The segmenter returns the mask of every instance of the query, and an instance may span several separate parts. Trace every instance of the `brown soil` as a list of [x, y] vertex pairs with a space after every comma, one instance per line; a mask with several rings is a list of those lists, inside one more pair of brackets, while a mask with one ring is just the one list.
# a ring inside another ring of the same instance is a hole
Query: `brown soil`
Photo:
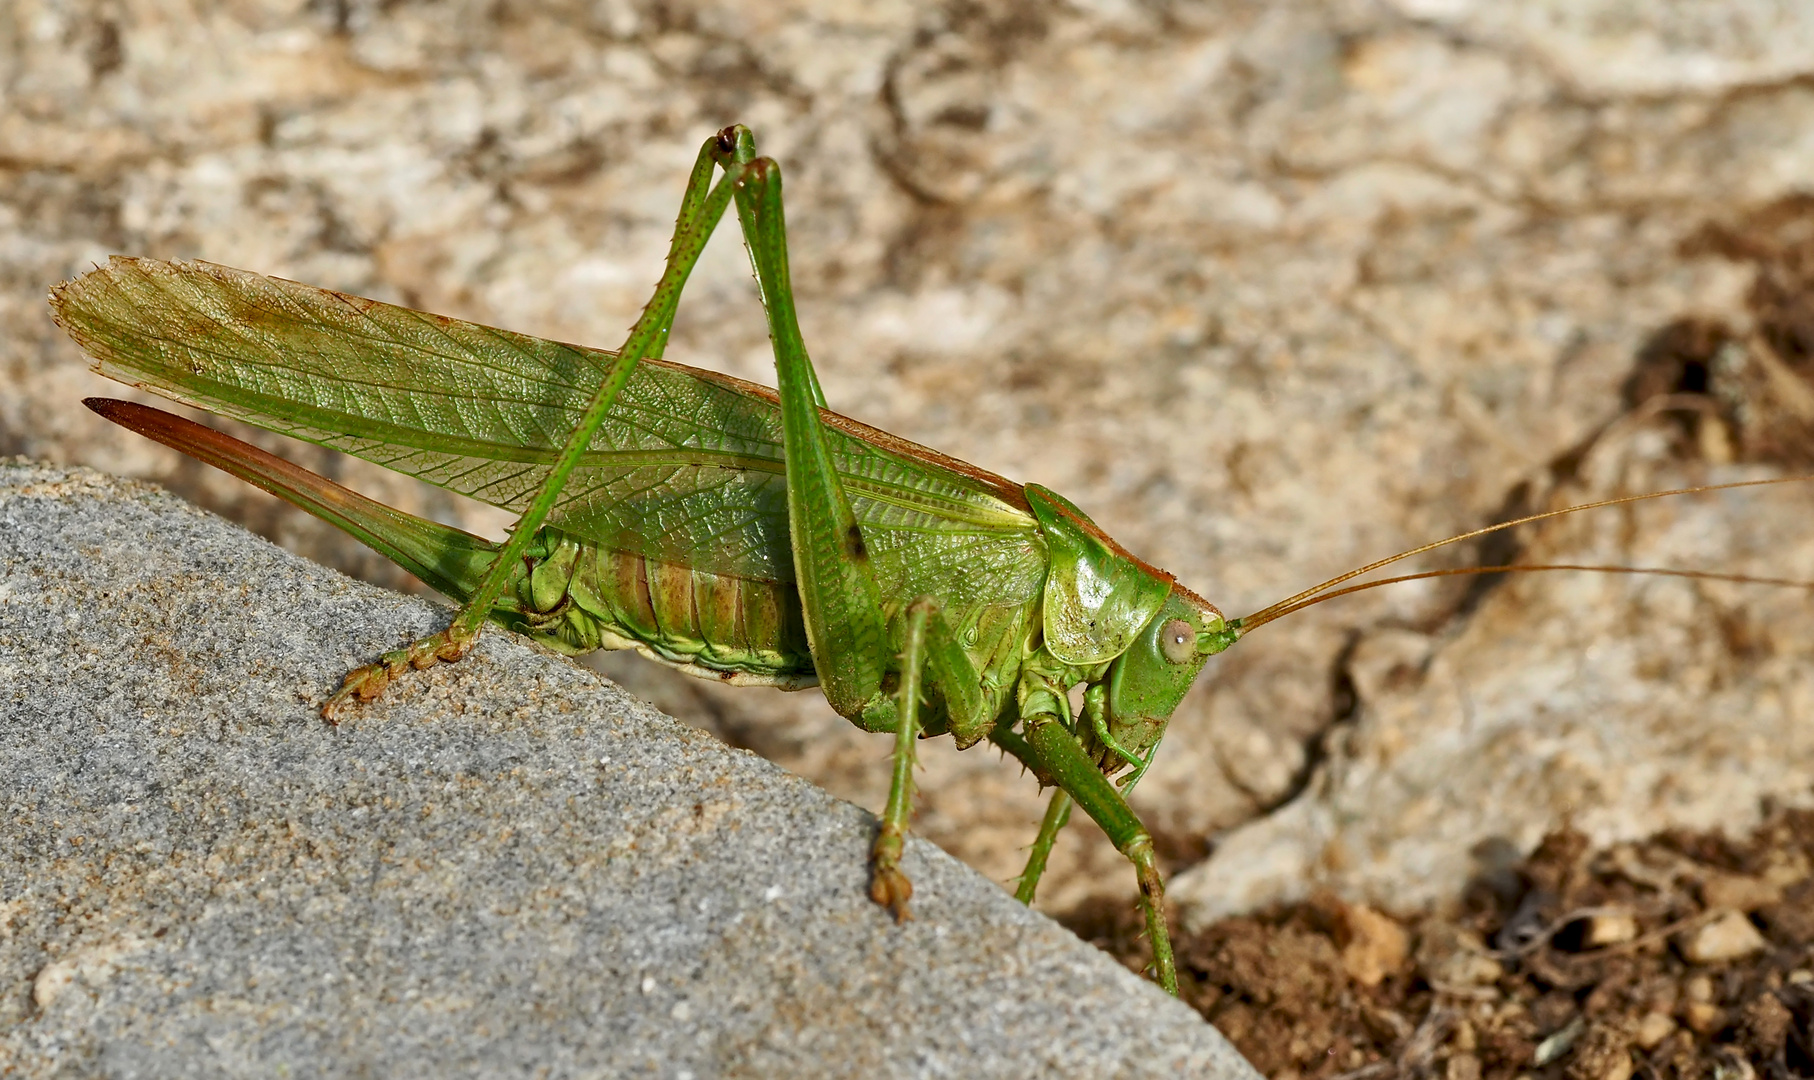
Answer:
[[[1477, 853], [1483, 870], [1449, 915], [1400, 920], [1329, 898], [1220, 922], [1177, 941], [1182, 994], [1264, 1073], [1275, 1078], [1441, 1077], [1452, 1080], [1523, 1076], [1595, 1080], [1689, 1077], [1741, 1080], [1814, 1076], [1814, 811], [1786, 811], [1744, 838], [1678, 833], [1595, 851], [1575, 832], [1554, 833], [1526, 861], [1507, 858], [1490, 844]], [[1136, 967], [1148, 954], [1132, 913], [1095, 908], [1073, 912], [1068, 925]]]

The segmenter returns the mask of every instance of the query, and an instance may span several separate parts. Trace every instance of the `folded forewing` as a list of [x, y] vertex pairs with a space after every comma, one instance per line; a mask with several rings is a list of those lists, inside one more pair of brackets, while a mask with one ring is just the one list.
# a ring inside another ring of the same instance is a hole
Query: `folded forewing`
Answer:
[[[202, 262], [171, 262], [115, 257], [106, 265], [52, 291], [54, 316], [112, 378], [283, 434], [328, 446], [514, 512], [526, 509], [614, 358], [606, 351], [559, 343]], [[645, 361], [637, 369], [564, 490], [551, 523], [599, 544], [729, 575], [791, 581], [778, 406], [765, 388], [679, 365]], [[978, 471], [946, 467], [937, 456], [827, 414], [832, 451], [858, 514], [903, 589], [955, 580], [960, 561], [996, 585], [981, 594], [1016, 600], [1038, 588], [1035, 522], [1007, 482]]]

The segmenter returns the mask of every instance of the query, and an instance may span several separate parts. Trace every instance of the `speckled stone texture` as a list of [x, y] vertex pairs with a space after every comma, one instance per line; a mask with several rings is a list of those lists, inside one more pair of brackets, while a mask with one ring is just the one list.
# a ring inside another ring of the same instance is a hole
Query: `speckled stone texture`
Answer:
[[1198, 1016], [924, 841], [909, 845], [916, 919], [899, 927], [865, 896], [866, 852], [875, 819], [769, 763], [659, 714], [588, 672], [497, 631], [465, 662], [411, 678], [336, 729], [314, 711], [348, 664], [433, 626], [445, 613], [314, 566], [149, 486], [81, 470], [0, 465], [0, 997], [0, 1075], [76, 1077], [289, 1076], [799, 1077], [1256, 1076]]

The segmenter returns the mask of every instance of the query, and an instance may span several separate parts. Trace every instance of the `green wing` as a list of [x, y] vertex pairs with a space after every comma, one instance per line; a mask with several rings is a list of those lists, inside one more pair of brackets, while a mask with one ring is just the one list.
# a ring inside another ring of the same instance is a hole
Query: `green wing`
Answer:
[[[164, 262], [115, 256], [107, 265], [52, 290], [53, 316], [111, 378], [273, 431], [333, 448], [508, 510], [526, 510], [614, 357], [606, 351], [549, 341], [202, 262]], [[727, 575], [791, 582], [779, 412], [772, 390], [666, 361], [641, 363], [566, 488], [550, 523], [602, 546]], [[985, 604], [1024, 603], [1037, 595], [1044, 574], [1036, 522], [1016, 486], [1002, 479], [827, 412], [833, 454], [891, 595], [969, 596]]]

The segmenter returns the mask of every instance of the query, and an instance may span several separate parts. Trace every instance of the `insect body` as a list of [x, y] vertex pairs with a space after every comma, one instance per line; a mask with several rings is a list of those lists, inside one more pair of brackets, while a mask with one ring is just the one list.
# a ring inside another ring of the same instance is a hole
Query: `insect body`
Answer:
[[[353, 673], [324, 709], [375, 696], [394, 675], [467, 652], [482, 620], [492, 619], [566, 651], [627, 647], [704, 677], [796, 688], [817, 682], [834, 708], [864, 729], [896, 733], [894, 780], [875, 849], [872, 896], [905, 918], [911, 887], [899, 864], [911, 803], [914, 738], [949, 732], [961, 748], [990, 738], [1058, 789], [1019, 889], [1028, 898], [1074, 799], [1135, 864], [1161, 985], [1176, 990], [1153, 842], [1125, 801], [1202, 663], [1240, 636], [1212, 605], [1120, 548], [1067, 500], [1036, 485], [1023, 486], [828, 412], [795, 324], [787, 276], [779, 167], [755, 156], [747, 130], [733, 127], [705, 143], [684, 197], [666, 273], [624, 347], [615, 353], [549, 342], [211, 265], [120, 259], [52, 292], [53, 315], [111, 377], [262, 426], [349, 452], [523, 515], [504, 546], [390, 510], [226, 437], [138, 405], [94, 403], [101, 413], [238, 474], [339, 525], [466, 606], [448, 630]], [[733, 198], [769, 316], [779, 391], [659, 361], [681, 288], [711, 229]], [[1083, 715], [1072, 717], [1066, 694], [1085, 686]]]
[[[322, 711], [373, 698], [404, 670], [462, 657], [487, 618], [567, 652], [626, 647], [700, 677], [794, 689], [818, 683], [833, 708], [862, 728], [896, 735], [893, 784], [873, 853], [872, 897], [905, 918], [911, 887], [899, 865], [910, 809], [915, 738], [948, 732], [961, 748], [990, 739], [1056, 789], [1016, 893], [1028, 901], [1074, 804], [1097, 821], [1135, 868], [1160, 985], [1177, 992], [1153, 841], [1126, 801], [1203, 663], [1253, 627], [1314, 602], [1352, 574], [1237, 621], [1117, 545], [1066, 499], [1037, 485], [1021, 485], [828, 411], [792, 314], [778, 166], [755, 156], [748, 130], [730, 127], [704, 144], [685, 192], [665, 275], [623, 347], [614, 352], [556, 343], [217, 266], [120, 258], [52, 292], [53, 315], [111, 377], [285, 434], [342, 450], [523, 515], [503, 545], [382, 506], [227, 436], [143, 406], [91, 400], [101, 414], [238, 475], [337, 525], [464, 605], [448, 629], [352, 673]], [[717, 220], [734, 200], [770, 322], [778, 391], [659, 359], [685, 279]], [[1084, 708], [1073, 716], [1067, 694], [1081, 686]]]

